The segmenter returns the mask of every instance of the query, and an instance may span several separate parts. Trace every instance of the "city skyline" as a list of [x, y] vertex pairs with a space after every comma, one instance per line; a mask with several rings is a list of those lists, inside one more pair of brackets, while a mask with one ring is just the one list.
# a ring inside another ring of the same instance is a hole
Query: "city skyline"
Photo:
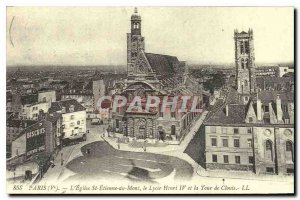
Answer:
[[[191, 64], [234, 64], [234, 46], [233, 35], [235, 27], [240, 31], [252, 28], [254, 33], [254, 43], [256, 63], [292, 63], [294, 55], [294, 39], [293, 13], [288, 11], [293, 8], [256, 8], [246, 7], [242, 8], [232, 7], [227, 9], [215, 8], [186, 8], [184, 13], [180, 7], [166, 8], [142, 7], [138, 9], [142, 19], [142, 33], [146, 41], [146, 51], [175, 55]], [[133, 7], [90, 8], [86, 7], [81, 8], [75, 7], [66, 9], [54, 7], [56, 8], [7, 8], [7, 66], [40, 65], [126, 65], [126, 32], [130, 32], [128, 16], [132, 13]], [[151, 18], [158, 15], [162, 17]]]

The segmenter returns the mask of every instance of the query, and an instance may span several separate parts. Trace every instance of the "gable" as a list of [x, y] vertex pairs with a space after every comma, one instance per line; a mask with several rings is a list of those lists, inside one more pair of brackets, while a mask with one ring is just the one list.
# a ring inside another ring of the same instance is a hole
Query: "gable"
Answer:
[[148, 62], [146, 57], [143, 51], [140, 51], [136, 60], [133, 68], [133, 72], [136, 74], [148, 74], [148, 73], [152, 72], [152, 70], [150, 64]]

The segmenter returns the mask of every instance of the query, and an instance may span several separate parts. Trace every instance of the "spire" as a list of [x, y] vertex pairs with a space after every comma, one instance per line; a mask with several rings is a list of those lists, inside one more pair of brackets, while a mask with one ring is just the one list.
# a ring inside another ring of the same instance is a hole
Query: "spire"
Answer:
[[137, 15], [138, 11], [136, 6], [134, 9], [134, 13], [136, 13]]

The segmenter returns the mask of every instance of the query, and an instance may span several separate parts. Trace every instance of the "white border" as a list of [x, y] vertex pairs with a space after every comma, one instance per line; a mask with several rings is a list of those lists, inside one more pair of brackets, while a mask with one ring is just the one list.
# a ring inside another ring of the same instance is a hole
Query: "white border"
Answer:
[[[0, 176], [1, 177], [0, 184], [0, 198], [5, 199], [12, 198], [6, 194], [5, 167], [6, 167], [5, 162], [5, 141], [6, 127], [5, 123], [6, 119], [5, 110], [6, 101], [5, 99], [6, 67], [6, 6], [292, 6], [299, 9], [300, 7], [300, 0], [274, 0], [270, 1], [264, 0], [251, 0], [247, 1], [233, 0], [207, 0], [203, 1], [183, 0], [149, 0], [145, 1], [137, 0], [126, 1], [118, 0], [102, 0], [97, 2], [94, 0], [86, 0], [82, 1], [78, 0], [27, 0], [0, 0], [1, 10], [0, 21], [1, 25], [0, 32], [0, 42], [1, 46], [0, 55], [0, 62], [1, 66], [0, 79], [1, 94], [0, 99], [1, 111], [0, 120], [1, 134], [3, 138], [1, 140], [2, 154]], [[43, 196], [23, 196], [13, 197], [19, 199], [44, 198], [48, 199], [57, 198], [67, 198], [86, 199], [88, 196], [81, 196], [77, 197], [73, 196], [65, 196], [50, 196], [49, 197]], [[92, 196], [90, 197], [103, 199], [120, 198], [124, 198], [124, 196], [115, 197], [103, 196]], [[299, 152], [297, 152], [297, 166], [298, 164], [297, 172], [299, 172]], [[212, 198], [205, 196], [188, 197], [194, 199], [203, 198]], [[163, 199], [168, 197], [166, 195], [161, 197], [152, 197], [156, 199]], [[233, 197], [227, 196], [221, 198], [229, 199]], [[297, 51], [297, 56], [299, 59], [299, 51]], [[295, 42], [295, 48], [299, 47]], [[187, 198], [183, 196], [177, 196], [181, 198]], [[297, 77], [299, 74], [299, 70], [297, 70]], [[296, 85], [298, 95], [299, 89]], [[297, 21], [297, 28], [299, 24], [299, 21]], [[297, 121], [299, 125], [299, 117]], [[299, 66], [295, 66], [296, 69]], [[132, 198], [131, 196], [126, 198]], [[174, 198], [173, 196], [168, 198]], [[295, 32], [299, 34], [298, 31]], [[298, 134], [297, 138], [299, 138]]]

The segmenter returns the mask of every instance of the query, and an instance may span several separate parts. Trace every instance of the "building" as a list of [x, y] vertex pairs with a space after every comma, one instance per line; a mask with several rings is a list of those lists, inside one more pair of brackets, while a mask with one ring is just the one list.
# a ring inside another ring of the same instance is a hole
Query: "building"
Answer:
[[285, 175], [294, 173], [294, 108], [293, 77], [255, 77], [255, 71], [253, 45], [253, 33], [250, 29], [248, 33], [244, 32], [239, 33], [235, 30], [236, 74], [236, 90], [228, 86], [226, 97], [222, 100], [218, 100], [217, 104], [207, 116], [204, 122], [204, 128], [200, 129], [205, 148], [200, 149], [202, 157], [201, 164], [205, 169], [212, 170], [216, 169], [244, 171], [251, 171], [257, 174], [274, 174]]
[[257, 97], [252, 97], [247, 105], [241, 104], [234, 102], [227, 102], [211, 116], [205, 120], [205, 153], [205, 169], [224, 169], [229, 170], [252, 171], [258, 174], [263, 173], [286, 174], [293, 173], [294, 165], [294, 102], [292, 93], [280, 93], [272, 91], [265, 91], [258, 93]]
[[235, 54], [236, 76], [236, 87], [238, 92], [242, 94], [249, 94], [255, 92], [256, 87], [255, 60], [254, 49], [253, 36], [253, 32], [251, 28], [247, 33], [243, 31], [239, 33], [236, 29], [234, 33], [235, 49]]
[[46, 172], [50, 164], [50, 159], [54, 156], [56, 149], [60, 148], [61, 126], [61, 114], [55, 114], [51, 115], [45, 114], [47, 115], [41, 115], [39, 120], [33, 124], [27, 127], [12, 141], [11, 146], [11, 156], [6, 160], [7, 166], [7, 177], [13, 178], [18, 177], [25, 177], [30, 173], [31, 178], [39, 173]]
[[255, 73], [256, 73], [256, 77], [277, 77], [278, 75], [278, 66], [259, 66], [258, 68], [257, 66]]
[[57, 113], [62, 115], [62, 126], [61, 130], [62, 138], [63, 142], [66, 142], [86, 137], [86, 109], [80, 103], [73, 99], [68, 99], [70, 100], [63, 100], [51, 103], [51, 108], [49, 108], [49, 114], [53, 114]]
[[[282, 77], [257, 77], [256, 80], [257, 86], [257, 90], [264, 90], [281, 91], [294, 91], [294, 76], [289, 76], [285, 77], [285, 75]], [[287, 73], [286, 75], [288, 75]]]
[[23, 156], [27, 159], [36, 154], [41, 152], [52, 153], [56, 147], [60, 145], [60, 141], [59, 139], [61, 135], [60, 130], [61, 132], [61, 114], [54, 114], [46, 115], [38, 121], [32, 125], [24, 129], [21, 133], [16, 139], [12, 141], [12, 157], [16, 157]]
[[38, 121], [32, 120], [23, 120], [18, 118], [12, 117], [11, 117], [6, 120], [6, 153], [7, 157], [11, 157], [11, 147], [12, 141], [13, 141], [21, 134], [23, 130], [37, 122]]
[[177, 57], [173, 56], [150, 53], [145, 53], [145, 40], [141, 33], [141, 18], [136, 9], [134, 13], [131, 17], [131, 33], [127, 33], [127, 77], [122, 86], [116, 93], [121, 95], [127, 98], [127, 104], [124, 110], [120, 109], [112, 113], [112, 125], [113, 131], [123, 133], [125, 137], [140, 139], [151, 141], [156, 141], [161, 140], [166, 141], [170, 144], [179, 144], [191, 123], [201, 113], [189, 112], [191, 111], [181, 113], [177, 110], [171, 112], [170, 105], [166, 107], [167, 112], [160, 112], [161, 105], [146, 112], [138, 110], [127, 111], [127, 108], [137, 95], [142, 99], [142, 107], [145, 108], [146, 104], [145, 99], [149, 96], [155, 96], [161, 99], [165, 97], [170, 101], [177, 96], [195, 96], [198, 98], [197, 107], [199, 109], [203, 106], [202, 93], [202, 88], [197, 81], [192, 78], [188, 73], [187, 67], [185, 62], [179, 61]]
[[77, 81], [73, 81], [69, 84], [70, 85], [60, 92], [61, 98], [61, 100], [68, 100], [73, 99], [80, 103], [82, 106], [86, 108], [86, 112], [91, 113], [94, 111], [94, 103], [93, 88], [92, 84], [94, 83], [90, 80], [84, 81], [79, 80]]
[[290, 72], [294, 73], [294, 67], [290, 66], [279, 66], [278, 69], [278, 76], [281, 77], [282, 77], [286, 74]]

